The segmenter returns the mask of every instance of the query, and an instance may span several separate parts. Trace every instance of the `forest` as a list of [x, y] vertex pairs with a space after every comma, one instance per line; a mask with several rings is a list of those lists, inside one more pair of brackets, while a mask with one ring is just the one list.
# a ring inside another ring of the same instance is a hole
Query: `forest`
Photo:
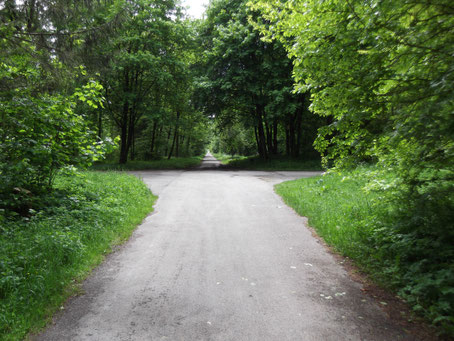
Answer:
[[[0, 339], [21, 339], [28, 331], [43, 325], [42, 318], [57, 309], [64, 295], [60, 294], [81, 269], [66, 273], [43, 266], [45, 252], [34, 249], [41, 242], [48, 255], [58, 254], [54, 261], [62, 269], [80, 261], [79, 255], [88, 250], [91, 231], [75, 232], [48, 224], [41, 234], [42, 224], [69, 208], [83, 212], [103, 203], [94, 183], [103, 184], [102, 175], [85, 171], [144, 162], [174, 162], [172, 166], [197, 164], [208, 148], [217, 155], [245, 156], [269, 162], [278, 159], [318, 162], [339, 185], [350, 180], [356, 184], [359, 196], [369, 196], [367, 216], [351, 216], [360, 241], [358, 259], [369, 259], [363, 269], [382, 285], [397, 293], [444, 335], [454, 335], [454, 7], [451, 0], [300, 0], [211, 0], [203, 19], [189, 18], [180, 2], [173, 0], [0, 0]], [[154, 197], [141, 190], [131, 189], [150, 211]], [[37, 301], [37, 315], [26, 309], [37, 296], [48, 297], [53, 290], [52, 302]], [[138, 224], [146, 210], [127, 220]], [[323, 189], [313, 200], [324, 200]], [[104, 213], [98, 211], [92, 218], [100, 220]], [[126, 196], [115, 205], [128, 205]], [[111, 237], [99, 250], [109, 248]], [[29, 280], [35, 270], [35, 282]], [[59, 275], [46, 276], [53, 270]]]

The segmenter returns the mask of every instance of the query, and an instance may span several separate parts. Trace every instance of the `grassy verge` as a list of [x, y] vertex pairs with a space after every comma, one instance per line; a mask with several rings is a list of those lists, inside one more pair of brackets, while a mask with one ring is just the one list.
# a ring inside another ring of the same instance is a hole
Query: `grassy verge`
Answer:
[[169, 160], [165, 159], [161, 159], [148, 161], [130, 161], [126, 164], [110, 163], [98, 163], [93, 165], [92, 170], [111, 171], [138, 170], [155, 170], [178, 169], [185, 169], [192, 168], [198, 166], [203, 158], [201, 155], [196, 157], [178, 158], [172, 158]]
[[364, 257], [364, 252], [370, 253], [369, 245], [365, 241], [367, 234], [361, 227], [363, 221], [370, 213], [373, 194], [363, 195], [361, 188], [366, 185], [366, 180], [356, 174], [352, 174], [348, 177], [338, 174], [331, 174], [281, 183], [276, 186], [276, 192], [283, 197], [285, 202], [301, 215], [308, 217], [309, 223], [326, 242], [344, 255], [356, 260], [366, 266], [370, 265]]
[[272, 158], [268, 160], [264, 160], [258, 157], [239, 157], [237, 158], [226, 158], [220, 159], [224, 165], [230, 168], [238, 169], [253, 170], [264, 170], [268, 171], [287, 170], [308, 170], [315, 171], [322, 170], [321, 164], [320, 160], [296, 160], [284, 157]]
[[87, 172], [75, 177], [58, 177], [56, 181], [56, 190], [41, 201], [44, 208], [27, 219], [7, 220], [0, 221], [0, 340], [21, 340], [30, 331], [36, 330], [45, 325], [51, 314], [57, 310], [67, 297], [76, 292], [78, 282], [87, 275], [92, 268], [100, 262], [112, 246], [128, 238], [133, 230], [151, 210], [156, 198], [139, 179], [132, 176], [116, 173], [104, 173]]
[[222, 164], [226, 165], [230, 162], [232, 161], [239, 160], [247, 159], [249, 157], [237, 155], [231, 155], [219, 153], [213, 153], [213, 155], [217, 160], [221, 161]]
[[[369, 185], [374, 172], [374, 168], [359, 168], [354, 171], [346, 173], [328, 173], [322, 176], [286, 182], [276, 186], [276, 192], [283, 197], [284, 201], [302, 216], [308, 217], [309, 223], [325, 241], [341, 254], [350, 258], [376, 282], [382, 286], [395, 291], [409, 303], [417, 313], [426, 317], [446, 335], [454, 336], [454, 269], [452, 259], [454, 246], [447, 241], [436, 239], [430, 235], [418, 235], [412, 230], [406, 231], [398, 228], [399, 221], [394, 211], [399, 210], [391, 201], [387, 201], [389, 195], [384, 192], [363, 190]], [[388, 174], [391, 180], [393, 175]]]

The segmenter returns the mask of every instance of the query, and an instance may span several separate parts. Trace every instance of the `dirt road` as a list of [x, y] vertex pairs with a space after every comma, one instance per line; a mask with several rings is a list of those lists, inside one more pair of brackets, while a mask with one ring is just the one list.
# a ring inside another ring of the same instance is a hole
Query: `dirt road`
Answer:
[[376, 304], [363, 294], [359, 284], [351, 280], [346, 272], [305, 227], [305, 220], [289, 209], [273, 191], [273, 183], [315, 174], [307, 172], [259, 172], [208, 170], [187, 171], [153, 171], [137, 173], [159, 198], [155, 211], [136, 231], [130, 241], [109, 257], [84, 284], [84, 294], [71, 300], [52, 326], [35, 339], [40, 340], [202, 340], [263, 341], [306, 340], [414, 340], [393, 324]]

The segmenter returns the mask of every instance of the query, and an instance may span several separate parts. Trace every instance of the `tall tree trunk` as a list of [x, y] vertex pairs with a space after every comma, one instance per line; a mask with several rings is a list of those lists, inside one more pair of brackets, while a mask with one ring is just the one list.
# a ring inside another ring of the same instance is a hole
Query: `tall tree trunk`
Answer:
[[[130, 110], [129, 117], [128, 135], [127, 138], [127, 151], [129, 151], [130, 150], [132, 145], [133, 145], [134, 131], [135, 126], [134, 121], [134, 116], [132, 112], [131, 111], [133, 110]], [[134, 155], [131, 155], [131, 158], [134, 159]]]
[[288, 127], [287, 126], [285, 130], [286, 138], [286, 154], [289, 158], [291, 156], [290, 149], [290, 135], [289, 137], [290, 132]]
[[135, 130], [133, 125], [131, 133], [131, 159], [132, 161], [135, 160]]
[[[185, 139], [186, 139], [185, 135], [181, 135], [179, 140], [180, 142], [180, 150], [183, 150], [184, 144]], [[183, 152], [184, 154], [184, 151]]]
[[[129, 127], [130, 123], [130, 105], [127, 97], [124, 99], [121, 120], [121, 139], [120, 158], [119, 163], [124, 164], [127, 162], [130, 143], [128, 140]], [[129, 93], [130, 87], [129, 81], [130, 79], [129, 74], [129, 70], [125, 68], [124, 73], [123, 92], [125, 96]]]
[[289, 149], [290, 155], [288, 155], [292, 157], [294, 156], [295, 144], [295, 117], [293, 114], [292, 121], [289, 126]]
[[267, 148], [268, 154], [273, 154], [272, 133], [272, 131], [270, 127], [270, 126], [266, 120], [265, 118], [265, 126], [266, 136]]
[[179, 157], [179, 149], [180, 139], [180, 135], [177, 131], [176, 140], [175, 155], [177, 157]]
[[258, 135], [257, 126], [254, 126], [255, 140], [256, 140], [257, 150], [260, 151], [260, 145]]
[[305, 103], [304, 102], [305, 97], [304, 94], [302, 96], [301, 94], [299, 100], [300, 104], [296, 111], [296, 123], [295, 121], [296, 138], [295, 149], [293, 153], [293, 157], [297, 158], [299, 156], [301, 148], [302, 138], [302, 120], [304, 108]]
[[175, 130], [172, 145], [167, 159], [170, 159], [172, 155], [176, 140], [178, 136], [179, 120], [180, 116], [180, 112], [178, 111], [177, 110], [177, 115], [176, 119]]
[[100, 140], [101, 139], [102, 139], [103, 130], [102, 123], [102, 112], [100, 109], [98, 112], [98, 124], [97, 128], [98, 132], [97, 134]]
[[163, 129], [164, 129], [163, 125], [161, 125], [158, 130], [157, 137], [156, 135], [155, 150], [155, 154], [159, 156], [160, 146], [159, 142], [161, 141], [161, 137], [163, 134]]
[[274, 119], [273, 126], [273, 151], [272, 151], [274, 155], [277, 155], [278, 153], [278, 136], [277, 138], [278, 132], [278, 123], [277, 119]]
[[36, 0], [32, 0], [28, 2], [28, 8], [27, 27], [27, 31], [30, 32], [34, 32], [36, 27], [35, 11], [36, 5]]
[[173, 153], [174, 148], [176, 139], [178, 134], [177, 131], [178, 130], [175, 130], [173, 138], [172, 143], [167, 159], [169, 160], [171, 157]]
[[170, 126], [167, 134], [166, 143], [166, 145], [164, 155], [167, 155], [168, 154], [168, 150], [169, 144], [171, 133], [171, 128]]
[[150, 155], [153, 155], [155, 144], [156, 135], [157, 127], [157, 120], [154, 120], [152, 131], [151, 145], [150, 148]]
[[266, 145], [266, 140], [265, 133], [263, 125], [263, 109], [258, 103], [256, 106], [256, 119], [257, 123], [258, 141], [258, 150], [259, 154], [262, 159], [267, 159], [268, 155]]
[[190, 154], [189, 150], [190, 146], [190, 137], [188, 137], [186, 143], [186, 155], [189, 156]]
[[126, 101], [124, 102], [121, 123], [121, 125], [120, 130], [121, 128], [120, 137], [121, 141], [120, 150], [120, 156], [119, 163], [124, 165], [127, 161], [128, 151], [128, 140], [127, 142], [128, 136], [128, 102]]

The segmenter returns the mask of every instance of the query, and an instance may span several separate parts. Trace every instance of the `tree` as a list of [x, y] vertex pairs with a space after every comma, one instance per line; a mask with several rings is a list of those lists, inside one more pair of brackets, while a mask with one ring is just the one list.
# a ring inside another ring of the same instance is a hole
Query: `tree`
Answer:
[[[0, 208], [14, 211], [26, 216], [35, 198], [52, 188], [53, 181], [59, 169], [77, 166], [86, 167], [101, 157], [107, 151], [105, 142], [96, 139], [83, 115], [76, 112], [78, 107], [96, 107], [101, 105], [101, 85], [93, 80], [70, 95], [54, 93], [41, 89], [49, 76], [49, 72], [40, 67], [32, 57], [15, 51], [10, 53], [0, 64], [0, 104], [1, 112], [0, 135], [0, 172], [2, 179], [0, 186]], [[23, 49], [33, 49], [25, 41], [22, 45]], [[8, 49], [7, 44], [0, 44], [4, 49]]]
[[454, 98], [454, 8], [449, 0], [428, 1], [424, 0], [322, 1], [311, 0], [302, 2], [256, 0], [250, 6], [261, 11], [264, 16], [255, 23], [269, 39], [275, 38], [282, 42], [294, 60], [293, 74], [298, 88], [311, 91], [313, 112], [330, 119], [330, 124], [320, 129], [316, 144], [327, 160], [333, 160], [338, 167], [354, 166], [363, 161], [377, 162], [379, 171], [374, 173], [368, 188], [380, 191], [382, 200], [376, 207], [378, 213], [375, 221], [371, 223], [378, 246], [389, 251], [388, 257], [394, 255], [393, 271], [406, 283], [400, 294], [413, 298], [421, 310], [425, 307], [429, 316], [452, 327], [452, 295], [441, 289], [435, 289], [433, 283], [439, 288], [445, 288], [454, 286], [453, 254], [454, 230]]
[[[244, 125], [253, 128], [258, 153], [263, 159], [279, 153], [279, 125], [286, 135], [287, 153], [297, 157], [301, 148], [302, 125], [294, 122], [303, 122], [303, 118], [311, 115], [307, 110], [309, 103], [304, 93], [292, 94], [291, 64], [282, 45], [277, 42], [264, 42], [258, 33], [248, 21], [248, 17], [256, 15], [247, 9], [245, 1], [220, 1], [212, 2], [208, 9], [206, 22], [201, 26], [201, 34], [202, 45], [205, 50], [205, 64], [206, 73], [199, 80], [199, 90], [203, 97], [202, 101], [205, 112], [212, 114], [225, 122], [236, 122], [236, 117], [240, 117]], [[312, 127], [312, 132], [317, 129]]]

